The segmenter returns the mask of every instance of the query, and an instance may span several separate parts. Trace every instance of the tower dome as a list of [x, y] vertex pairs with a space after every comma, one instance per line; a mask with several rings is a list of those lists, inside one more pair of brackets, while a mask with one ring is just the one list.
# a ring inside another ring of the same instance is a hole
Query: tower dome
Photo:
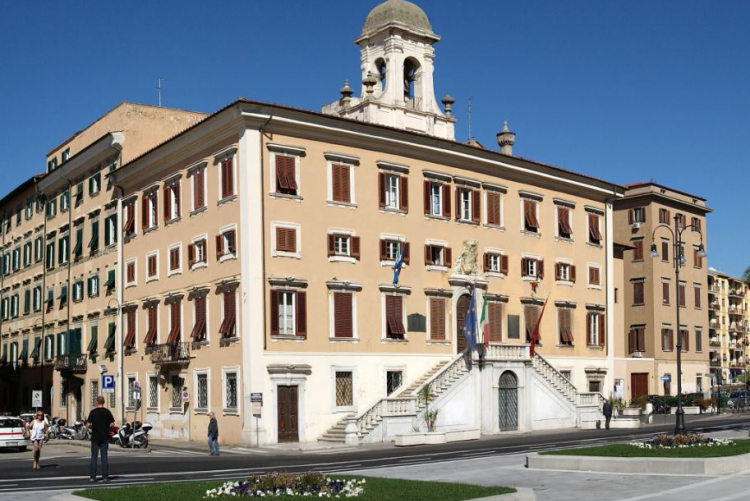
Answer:
[[389, 0], [378, 5], [370, 12], [365, 21], [362, 31], [363, 35], [370, 33], [388, 25], [395, 24], [417, 31], [432, 33], [432, 26], [425, 12], [419, 7], [413, 3], [403, 0]]

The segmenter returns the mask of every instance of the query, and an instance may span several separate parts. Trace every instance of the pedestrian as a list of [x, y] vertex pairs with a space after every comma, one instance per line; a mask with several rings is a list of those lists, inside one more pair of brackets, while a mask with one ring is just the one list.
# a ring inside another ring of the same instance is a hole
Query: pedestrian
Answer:
[[91, 411], [86, 421], [87, 426], [91, 432], [90, 482], [96, 482], [97, 464], [97, 458], [101, 454], [102, 472], [102, 478], [104, 482], [109, 482], [108, 459], [109, 431], [116, 421], [110, 410], [104, 407], [105, 401], [103, 396], [96, 397], [96, 408]]
[[210, 420], [208, 426], [208, 444], [211, 456], [220, 456], [218, 439], [219, 435], [218, 423], [215, 416], [215, 412], [210, 412], [209, 415]]
[[608, 399], [603, 405], [603, 414], [605, 417], [605, 426], [606, 430], [610, 430], [610, 423], [612, 415], [612, 406]]
[[34, 419], [27, 425], [29, 430], [29, 438], [33, 445], [33, 469], [40, 469], [39, 463], [42, 447], [47, 435], [48, 427], [43, 411], [38, 411]]

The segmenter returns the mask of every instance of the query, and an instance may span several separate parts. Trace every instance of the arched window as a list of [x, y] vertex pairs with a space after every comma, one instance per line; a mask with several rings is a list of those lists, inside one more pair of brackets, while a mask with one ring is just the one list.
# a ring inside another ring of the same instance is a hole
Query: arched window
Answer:
[[404, 98], [409, 101], [415, 97], [415, 85], [419, 66], [417, 62], [412, 59], [407, 59], [404, 64]]
[[376, 62], [376, 67], [379, 75], [380, 81], [380, 90], [385, 92], [387, 80], [387, 70], [385, 61], [382, 59], [378, 59]]

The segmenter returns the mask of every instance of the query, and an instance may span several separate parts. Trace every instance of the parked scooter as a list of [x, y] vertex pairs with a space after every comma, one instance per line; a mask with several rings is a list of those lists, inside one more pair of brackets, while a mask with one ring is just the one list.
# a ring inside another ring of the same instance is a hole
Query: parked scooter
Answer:
[[117, 444], [124, 448], [147, 448], [149, 443], [148, 438], [148, 432], [154, 427], [149, 423], [142, 423], [139, 421], [134, 421], [132, 424], [126, 423], [120, 428], [117, 434]]
[[119, 432], [120, 428], [118, 426], [114, 425], [110, 428], [109, 433], [109, 443], [113, 445], [118, 444], [119, 438]]
[[86, 426], [84, 421], [79, 420], [74, 423], [75, 434], [75, 438], [79, 440], [90, 440], [91, 436], [87, 426]]
[[76, 434], [76, 430], [73, 428], [66, 427], [66, 420], [63, 418], [54, 418], [50, 427], [50, 434], [51, 438], [70, 440], [73, 440], [77, 438]]

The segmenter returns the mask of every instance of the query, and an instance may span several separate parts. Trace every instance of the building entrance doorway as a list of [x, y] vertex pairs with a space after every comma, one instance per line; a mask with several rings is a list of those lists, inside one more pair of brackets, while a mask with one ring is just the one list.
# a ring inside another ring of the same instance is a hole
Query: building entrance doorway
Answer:
[[278, 427], [278, 442], [299, 442], [298, 425], [298, 386], [277, 386], [277, 405]]
[[510, 371], [506, 371], [501, 376], [499, 382], [499, 431], [513, 431], [518, 429], [518, 380], [514, 373]]
[[631, 373], [631, 400], [639, 397], [644, 395], [648, 395], [648, 373]]

